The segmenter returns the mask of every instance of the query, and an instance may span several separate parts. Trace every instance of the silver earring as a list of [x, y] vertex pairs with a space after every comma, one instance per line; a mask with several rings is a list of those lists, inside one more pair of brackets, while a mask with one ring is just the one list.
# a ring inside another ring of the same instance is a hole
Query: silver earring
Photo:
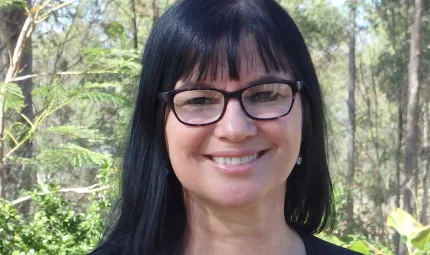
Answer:
[[302, 157], [300, 156], [299, 156], [296, 162], [297, 165], [301, 165], [302, 161]]

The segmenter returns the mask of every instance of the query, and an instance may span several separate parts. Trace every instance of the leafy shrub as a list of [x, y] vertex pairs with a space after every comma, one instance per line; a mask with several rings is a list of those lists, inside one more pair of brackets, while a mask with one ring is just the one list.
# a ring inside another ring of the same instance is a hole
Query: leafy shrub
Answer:
[[110, 205], [107, 198], [103, 192], [90, 195], [92, 201], [89, 207], [83, 209], [75, 202], [65, 199], [60, 192], [59, 188], [53, 185], [42, 187], [31, 194], [31, 198], [37, 209], [31, 218], [26, 219], [21, 216], [18, 211], [12, 203], [4, 200], [0, 200], [0, 234], [2, 237], [0, 240], [0, 254], [7, 255], [28, 255], [33, 254], [54, 255], [77, 254], [86, 254], [96, 245], [99, 240], [104, 227], [103, 214]]

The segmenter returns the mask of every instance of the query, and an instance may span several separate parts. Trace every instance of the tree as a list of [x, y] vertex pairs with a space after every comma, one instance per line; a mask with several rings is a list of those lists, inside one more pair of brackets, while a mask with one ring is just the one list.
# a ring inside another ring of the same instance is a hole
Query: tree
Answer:
[[349, 4], [350, 10], [349, 43], [348, 41], [349, 53], [349, 70], [348, 93], [348, 99], [347, 103], [348, 109], [348, 127], [349, 131], [348, 138], [348, 162], [347, 179], [346, 181], [348, 189], [347, 194], [347, 232], [351, 234], [353, 230], [354, 218], [354, 204], [353, 191], [352, 189], [354, 181], [355, 167], [355, 132], [356, 128], [355, 123], [355, 98], [356, 76], [355, 48], [356, 46], [356, 26], [357, 0], [350, 0]]
[[152, 12], [152, 24], [154, 24], [158, 21], [159, 17], [159, 0], [151, 0], [152, 2], [151, 6]]
[[[411, 34], [410, 55], [408, 70], [408, 92], [406, 141], [405, 164], [404, 168], [405, 176], [405, 184], [403, 188], [403, 208], [409, 213], [413, 212], [411, 201], [412, 196], [414, 171], [417, 171], [418, 141], [418, 127], [419, 109], [418, 105], [419, 101], [419, 90], [420, 86], [419, 77], [419, 73], [421, 49], [421, 37], [422, 15], [423, 8], [422, 7], [422, 0], [415, 0], [415, 9], [412, 30]], [[399, 253], [404, 254], [408, 253], [403, 248]]]
[[427, 211], [429, 204], [429, 198], [428, 193], [429, 185], [428, 185], [430, 178], [430, 121], [430, 104], [428, 101], [424, 106], [424, 115], [423, 122], [424, 120], [423, 131], [423, 146], [421, 154], [426, 158], [425, 173], [423, 177], [423, 200], [422, 204], [420, 222], [425, 225], [427, 222]]
[[[12, 6], [2, 11], [4, 15], [2, 21], [6, 32], [4, 36], [8, 36], [6, 41], [12, 49], [16, 48], [21, 31], [27, 18], [26, 11], [23, 6], [13, 6]], [[10, 191], [16, 191], [21, 189], [30, 190], [35, 182], [36, 178], [36, 173], [24, 165], [20, 165], [14, 174], [9, 167], [3, 172], [9, 181], [8, 186]], [[32, 94], [31, 94], [33, 85], [32, 78], [16, 82], [18, 83], [24, 98], [24, 106], [21, 112], [22, 113], [21, 122], [26, 123], [25, 119], [33, 121], [33, 105]], [[28, 75], [32, 74], [32, 57], [31, 38], [28, 38], [22, 46], [24, 48], [20, 62], [19, 70], [19, 75]], [[24, 144], [23, 144], [19, 151], [20, 156], [26, 158], [31, 158], [33, 153], [33, 146], [32, 141], [28, 141]], [[24, 203], [21, 207], [24, 213], [29, 211], [29, 203]], [[13, 197], [17, 194], [10, 194], [5, 190], [3, 190], [2, 194], [6, 197]], [[28, 0], [27, 5], [29, 8], [31, 5], [31, 1]], [[15, 175], [15, 177], [10, 178], [11, 175]], [[16, 183], [11, 183], [12, 181]]]
[[410, 55], [408, 70], [408, 91], [407, 114], [407, 131], [406, 139], [407, 143], [405, 157], [405, 165], [404, 170], [406, 179], [405, 182], [406, 184], [403, 189], [403, 206], [408, 213], [412, 213], [411, 195], [412, 187], [412, 179], [417, 167], [418, 145], [417, 146], [418, 138], [418, 127], [419, 109], [418, 105], [419, 101], [419, 90], [420, 86], [419, 79], [419, 73], [421, 49], [421, 35], [422, 13], [422, 0], [415, 0], [415, 10], [411, 36]]
[[[3, 36], [6, 40], [8, 50], [9, 62], [9, 67], [6, 74], [5, 83], [1, 86], [0, 97], [0, 138], [3, 137], [5, 118], [4, 114], [5, 112], [4, 108], [6, 101], [6, 90], [9, 82], [13, 82], [14, 78], [20, 73], [27, 74], [31, 73], [32, 69], [32, 56], [30, 39], [35, 27], [35, 21], [32, 15], [26, 15], [23, 7], [12, 6], [4, 11], [3, 15], [2, 26]], [[5, 165], [3, 159], [5, 146], [2, 138], [0, 140], [0, 196], [6, 196], [9, 191], [7, 188], [6, 180], [11, 181], [11, 170], [9, 166]], [[32, 118], [32, 96], [31, 98], [32, 82], [30, 78], [26, 81], [20, 81], [20, 85], [25, 105], [23, 112], [24, 118]], [[31, 183], [31, 174], [27, 172], [23, 175], [24, 187], [28, 188]], [[24, 145], [27, 150], [26, 154], [31, 154], [32, 150], [31, 142]]]
[[137, 52], [138, 48], [138, 33], [136, 17], [136, 13], [135, 2], [134, 0], [130, 0], [130, 13], [131, 29], [133, 45], [133, 47]]

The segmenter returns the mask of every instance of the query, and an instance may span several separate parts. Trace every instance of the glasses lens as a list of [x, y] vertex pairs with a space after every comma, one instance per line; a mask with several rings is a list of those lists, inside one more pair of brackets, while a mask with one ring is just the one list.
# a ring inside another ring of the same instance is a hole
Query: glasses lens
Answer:
[[291, 107], [293, 100], [293, 93], [291, 88], [288, 84], [278, 83], [271, 83], [269, 84], [264, 84], [248, 88], [248, 89], [243, 92], [242, 97], [242, 101], [245, 108], [248, 113], [255, 118], [264, 119], [276, 118], [277, 117], [282, 116], [288, 113]]
[[209, 123], [217, 120], [222, 113], [224, 106], [224, 98], [222, 94], [216, 91], [210, 90], [191, 90], [189, 91], [184, 91], [176, 94], [173, 100], [174, 107], [178, 118], [183, 122], [190, 124], [200, 125]]

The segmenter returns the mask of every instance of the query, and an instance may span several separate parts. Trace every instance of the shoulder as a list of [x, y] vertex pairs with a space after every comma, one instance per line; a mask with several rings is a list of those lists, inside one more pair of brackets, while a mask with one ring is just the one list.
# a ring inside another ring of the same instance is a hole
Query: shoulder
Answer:
[[312, 235], [306, 234], [301, 235], [301, 236], [305, 246], [307, 255], [323, 255], [327, 254], [334, 255], [361, 255], [363, 254], [353, 251], [349, 250], [345, 248], [335, 245]]

